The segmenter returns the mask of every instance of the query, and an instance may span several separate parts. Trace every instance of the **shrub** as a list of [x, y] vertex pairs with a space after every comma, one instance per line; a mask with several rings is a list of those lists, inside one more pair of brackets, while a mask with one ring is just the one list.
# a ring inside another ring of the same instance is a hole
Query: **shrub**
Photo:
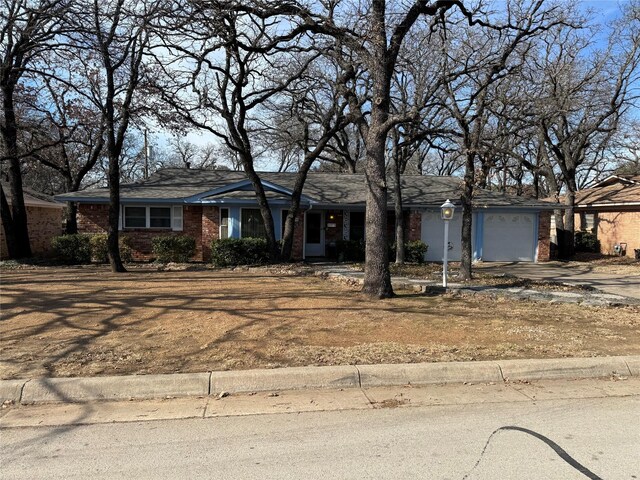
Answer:
[[405, 261], [412, 263], [424, 263], [424, 257], [428, 249], [428, 247], [423, 241], [419, 240], [411, 241], [405, 244]]
[[[424, 263], [424, 256], [428, 250], [428, 246], [424, 242], [420, 240], [416, 240], [405, 243], [405, 261], [408, 263]], [[396, 248], [395, 244], [391, 244], [389, 248], [389, 261], [395, 261], [396, 253]]]
[[[91, 260], [98, 263], [108, 263], [108, 253], [107, 234], [96, 234], [91, 236], [90, 240], [91, 250]], [[119, 249], [121, 258], [123, 262], [130, 262], [133, 260], [131, 244], [130, 238], [124, 235], [119, 235]]]
[[575, 233], [575, 250], [581, 252], [591, 252], [600, 253], [600, 241], [596, 237], [594, 233], [586, 231], [580, 231]]
[[51, 245], [57, 257], [65, 263], [72, 264], [86, 264], [91, 262], [91, 236], [86, 234], [71, 234], [67, 235], [56, 236], [52, 240]]
[[363, 241], [355, 240], [336, 240], [336, 250], [338, 261], [363, 261], [365, 258], [365, 244]]
[[269, 251], [266, 239], [258, 238], [243, 238], [239, 239], [231, 238], [214, 240], [211, 245], [211, 262], [218, 267], [224, 267], [242, 265], [248, 265], [265, 264], [269, 262]]
[[152, 239], [152, 250], [157, 262], [165, 263], [174, 262], [181, 263], [186, 263], [195, 254], [196, 243], [194, 238], [189, 236], [182, 235], [180, 236], [160, 236]]

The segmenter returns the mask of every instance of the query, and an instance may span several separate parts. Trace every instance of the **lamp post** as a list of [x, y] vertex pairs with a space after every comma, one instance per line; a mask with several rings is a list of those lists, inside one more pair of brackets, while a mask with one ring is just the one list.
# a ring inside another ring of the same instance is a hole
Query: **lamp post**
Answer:
[[444, 221], [444, 245], [443, 268], [443, 287], [446, 288], [447, 286], [448, 254], [449, 234], [449, 222], [453, 217], [455, 209], [454, 205], [448, 198], [445, 203], [441, 207], [441, 216]]

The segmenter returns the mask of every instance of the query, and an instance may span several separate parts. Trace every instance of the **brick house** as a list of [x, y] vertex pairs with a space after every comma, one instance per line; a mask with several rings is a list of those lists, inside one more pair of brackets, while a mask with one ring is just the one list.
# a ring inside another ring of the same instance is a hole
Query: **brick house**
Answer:
[[616, 244], [627, 257], [634, 257], [634, 251], [640, 248], [640, 176], [621, 176], [613, 175], [587, 189], [579, 191], [576, 196], [575, 219], [576, 229], [595, 233], [601, 245], [601, 254], [617, 254]]
[[[243, 172], [183, 169], [165, 169], [157, 172], [147, 180], [121, 186], [120, 230], [132, 240], [135, 260], [152, 259], [151, 239], [159, 235], [188, 235], [196, 239], [197, 250], [193, 260], [209, 261], [211, 240], [222, 238], [258, 237], [264, 234], [261, 216], [251, 184]], [[310, 173], [305, 184], [295, 228], [293, 255], [296, 260], [329, 256], [337, 240], [365, 240], [365, 177], [357, 174]], [[479, 189], [474, 199], [473, 238], [474, 259], [489, 261], [545, 261], [549, 259], [550, 215], [557, 204], [528, 198], [505, 195]], [[422, 240], [429, 245], [426, 260], [441, 261], [443, 248], [443, 223], [438, 209], [446, 199], [458, 200], [461, 192], [461, 179], [452, 177], [420, 176], [403, 176], [403, 201], [406, 212], [406, 240]], [[57, 200], [78, 202], [78, 231], [86, 233], [101, 233], [107, 230], [108, 189], [98, 188], [58, 196]], [[273, 216], [277, 240], [281, 238], [296, 174], [268, 172], [261, 175]], [[461, 216], [459, 209], [450, 227], [450, 259], [459, 260], [461, 251]], [[393, 232], [393, 197], [390, 193], [389, 204], [389, 232]]]
[[[27, 224], [29, 235], [31, 250], [34, 255], [48, 255], [51, 251], [51, 242], [52, 238], [62, 234], [63, 230], [62, 226], [63, 222], [64, 204], [52, 201], [50, 197], [24, 188], [24, 200], [27, 212]], [[4, 230], [4, 226], [0, 224], [0, 258], [4, 259], [8, 258], [8, 254]], [[11, 202], [10, 196], [7, 200]]]

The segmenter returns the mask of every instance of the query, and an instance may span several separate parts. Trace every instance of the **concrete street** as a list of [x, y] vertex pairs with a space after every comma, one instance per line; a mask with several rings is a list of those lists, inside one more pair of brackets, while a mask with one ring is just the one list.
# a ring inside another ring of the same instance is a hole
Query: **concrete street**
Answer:
[[0, 421], [2, 479], [76, 479], [112, 478], [331, 479], [555, 479], [640, 478], [640, 380], [630, 378], [615, 380], [548, 381], [532, 383], [373, 388], [365, 390], [282, 392], [275, 394], [235, 395], [220, 399], [206, 397], [134, 402], [106, 402], [89, 404], [12, 407], [3, 411]]
[[640, 275], [622, 275], [593, 272], [588, 265], [581, 267], [569, 266], [561, 262], [555, 261], [541, 263], [519, 262], [499, 262], [479, 263], [473, 267], [480, 271], [496, 274], [507, 273], [518, 277], [525, 278], [588, 285], [607, 293], [626, 296], [640, 299]]

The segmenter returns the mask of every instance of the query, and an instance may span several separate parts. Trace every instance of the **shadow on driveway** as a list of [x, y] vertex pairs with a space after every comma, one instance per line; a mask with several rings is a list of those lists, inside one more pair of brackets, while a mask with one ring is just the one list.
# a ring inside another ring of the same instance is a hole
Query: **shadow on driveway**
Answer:
[[640, 299], [640, 275], [626, 275], [595, 272], [587, 265], [578, 267], [557, 262], [538, 263], [522, 262], [493, 262], [477, 264], [473, 267], [479, 271], [494, 274], [508, 274], [523, 278], [569, 283], [574, 284], [587, 285], [607, 293], [615, 294]]

